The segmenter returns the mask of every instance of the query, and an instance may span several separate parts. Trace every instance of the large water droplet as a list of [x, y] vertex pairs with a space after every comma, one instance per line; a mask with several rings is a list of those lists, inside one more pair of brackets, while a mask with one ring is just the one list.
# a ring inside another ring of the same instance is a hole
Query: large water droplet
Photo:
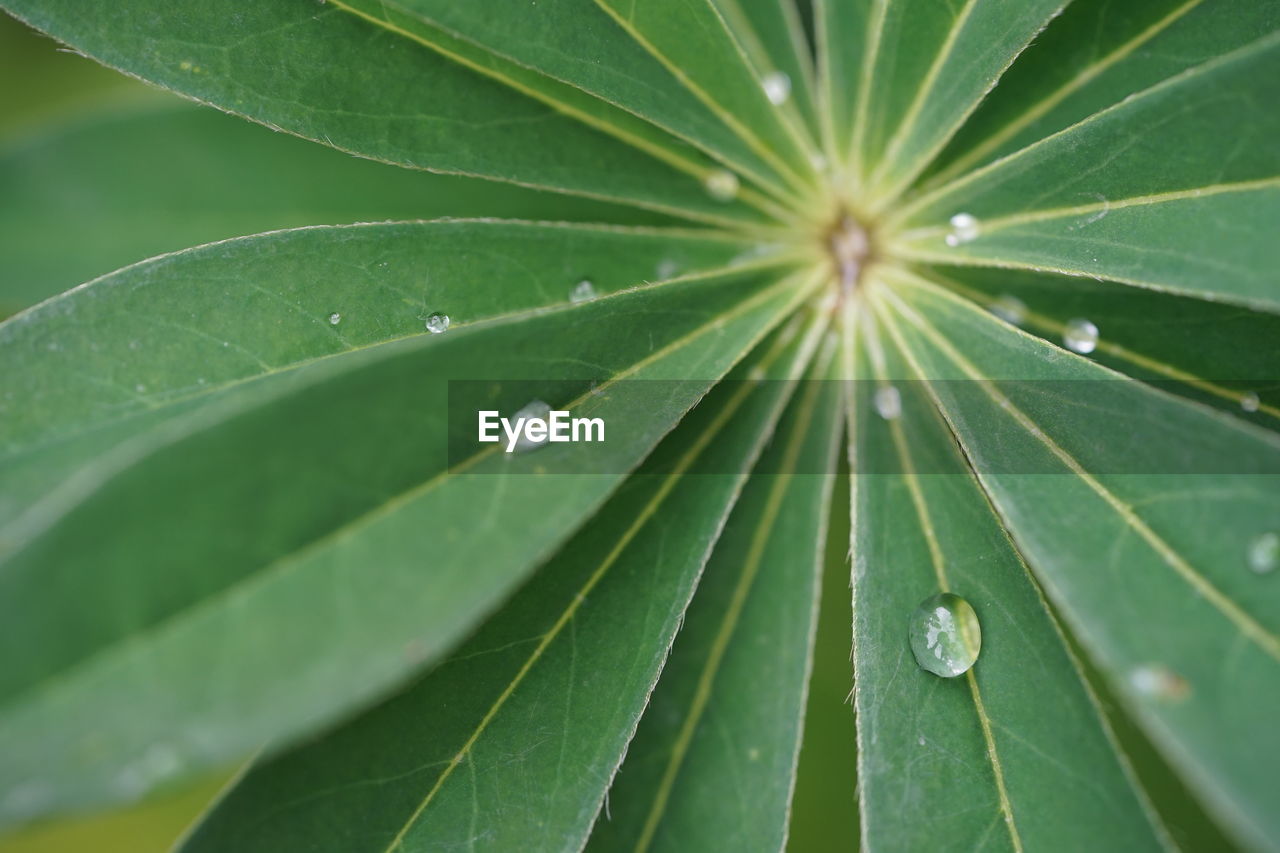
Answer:
[[716, 200], [726, 202], [733, 200], [737, 196], [739, 189], [739, 180], [736, 174], [725, 169], [716, 169], [707, 174], [704, 180], [704, 186], [707, 192]]
[[1130, 685], [1141, 694], [1163, 700], [1180, 700], [1186, 697], [1190, 689], [1186, 680], [1162, 664], [1146, 664], [1130, 670], [1129, 677]]
[[1075, 318], [1068, 321], [1063, 333], [1063, 343], [1071, 350], [1080, 354], [1089, 354], [1095, 350], [1099, 339], [1099, 331], [1096, 325], [1086, 319], [1080, 318]]
[[943, 593], [925, 599], [911, 615], [909, 622], [909, 637], [913, 653], [920, 667], [940, 677], [956, 677], [968, 671], [977, 660], [981, 646], [981, 630], [977, 614], [965, 599], [950, 593]]
[[895, 386], [889, 385], [877, 389], [873, 397], [874, 406], [878, 414], [885, 420], [892, 420], [898, 418], [901, 414], [902, 409], [900, 392]]
[[1025, 320], [1028, 308], [1025, 303], [1016, 297], [1008, 294], [1003, 294], [990, 304], [989, 308], [992, 314], [1012, 325], [1021, 326]]
[[762, 80], [762, 85], [767, 98], [773, 105], [780, 105], [786, 102], [790, 96], [792, 87], [791, 78], [783, 71], [774, 71], [765, 75]]
[[950, 218], [951, 232], [946, 236], [945, 241], [948, 246], [955, 247], [972, 241], [980, 235], [980, 221], [972, 215], [967, 213], [958, 213]]
[[575, 304], [589, 301], [595, 298], [597, 294], [593, 284], [590, 280], [585, 279], [581, 281], [571, 290], [569, 298], [570, 302]]
[[1248, 413], [1254, 413], [1259, 410], [1261, 403], [1259, 395], [1255, 392], [1250, 391], [1242, 395], [1240, 402], [1241, 409]]
[[[550, 405], [541, 400], [535, 399], [516, 412], [510, 419], [513, 424], [522, 418], [527, 419], [539, 419], [545, 421], [549, 419], [552, 409]], [[522, 431], [514, 447], [515, 452], [525, 452], [536, 449], [547, 443], [547, 438], [540, 440], [529, 439]]]
[[433, 334], [439, 334], [444, 332], [449, 328], [451, 321], [448, 315], [440, 313], [433, 313], [426, 319], [425, 324], [426, 330]]
[[1259, 536], [1251, 543], [1248, 553], [1248, 563], [1251, 570], [1259, 574], [1268, 574], [1280, 567], [1280, 535], [1276, 532], [1268, 532]]
[[330, 314], [328, 318], [328, 322], [332, 325], [336, 326], [340, 323], [342, 318], [340, 313], [336, 312]]

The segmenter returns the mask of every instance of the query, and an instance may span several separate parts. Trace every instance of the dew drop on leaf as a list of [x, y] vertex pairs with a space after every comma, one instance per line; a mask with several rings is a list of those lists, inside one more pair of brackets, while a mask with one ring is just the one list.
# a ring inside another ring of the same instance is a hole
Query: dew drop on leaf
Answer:
[[977, 660], [981, 646], [981, 630], [977, 614], [965, 599], [950, 593], [942, 593], [923, 600], [909, 618], [909, 638], [913, 653], [920, 667], [940, 677], [956, 677], [968, 671]]
[[[521, 419], [537, 419], [545, 421], [549, 420], [552, 409], [550, 405], [541, 400], [535, 399], [518, 410], [510, 419], [514, 424]], [[528, 438], [522, 431], [514, 447], [515, 452], [525, 452], [537, 449], [547, 443], [547, 439], [535, 440]]]
[[1095, 350], [1099, 339], [1099, 331], [1096, 325], [1086, 319], [1079, 318], [1069, 320], [1063, 332], [1063, 342], [1067, 348], [1079, 354], [1089, 354]]
[[767, 98], [773, 105], [781, 105], [789, 99], [792, 86], [790, 78], [784, 71], [774, 71], [765, 75], [762, 80], [762, 85]]
[[1186, 680], [1162, 664], [1146, 664], [1135, 668], [1129, 674], [1129, 683], [1138, 693], [1158, 699], [1175, 701], [1185, 699], [1191, 689]]
[[955, 247], [972, 241], [980, 235], [980, 221], [972, 215], [967, 213], [958, 213], [950, 218], [951, 232], [946, 236], [945, 241], [948, 246]]
[[1253, 413], [1258, 411], [1260, 407], [1260, 399], [1257, 392], [1247, 392], [1241, 397], [1240, 404], [1242, 410], [1248, 413]]
[[889, 385], [877, 389], [873, 400], [875, 408], [880, 417], [886, 420], [892, 420], [898, 418], [901, 414], [902, 409], [900, 392], [895, 386]]
[[1016, 297], [1008, 294], [1003, 294], [990, 304], [989, 308], [992, 314], [1011, 325], [1020, 326], [1025, 320], [1027, 308], [1024, 302]]
[[1259, 574], [1268, 574], [1280, 567], [1280, 534], [1273, 531], [1260, 535], [1251, 543], [1248, 553], [1248, 563], [1251, 570]]
[[426, 319], [425, 324], [427, 331], [433, 334], [439, 334], [444, 332], [449, 328], [451, 321], [448, 315], [440, 313], [433, 313]]
[[675, 276], [679, 271], [679, 265], [674, 259], [663, 259], [658, 264], [656, 268], [656, 277], [660, 280], [666, 280]]
[[589, 301], [595, 298], [597, 294], [593, 284], [590, 280], [583, 279], [570, 291], [569, 301], [575, 304]]
[[341, 313], [333, 312], [328, 317], [328, 322], [332, 325], [338, 325], [341, 321]]
[[739, 188], [739, 179], [735, 173], [724, 169], [717, 169], [708, 173], [704, 180], [704, 186], [709, 195], [716, 200], [726, 202], [733, 200], [737, 196]]

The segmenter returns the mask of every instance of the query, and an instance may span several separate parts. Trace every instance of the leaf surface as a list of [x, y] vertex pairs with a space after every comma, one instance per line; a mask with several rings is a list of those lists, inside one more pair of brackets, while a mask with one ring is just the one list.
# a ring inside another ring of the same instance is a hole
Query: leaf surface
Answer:
[[812, 650], [818, 583], [831, 482], [833, 461], [841, 424], [840, 386], [829, 379], [835, 356], [834, 337], [824, 348], [738, 502], [704, 574], [673, 651], [609, 797], [609, 812], [596, 826], [588, 850], [698, 849], [764, 847], [781, 849], [785, 842]]
[[859, 111], [855, 119], [852, 160], [867, 197], [863, 203], [874, 207], [894, 197], [926, 167], [1028, 43], [1065, 4], [1063, 0], [958, 0], [954, 3], [940, 3], [929, 0], [873, 0], [867, 24], [868, 35]]
[[1272, 750], [1261, 748], [1255, 734], [1266, 729], [1267, 710], [1280, 700], [1280, 588], [1249, 568], [1250, 547], [1280, 518], [1280, 440], [1228, 415], [1167, 395], [1013, 330], [966, 302], [926, 284], [900, 278], [895, 286], [894, 326], [923, 375], [953, 380], [928, 384], [992, 502], [1051, 599], [1153, 739], [1230, 829], [1248, 842], [1262, 845], [1276, 833], [1276, 813], [1268, 784], [1273, 768]]
[[[443, 849], [465, 843], [483, 849], [563, 850], [583, 843], [648, 697], [704, 563], [752, 462], [791, 391], [792, 381], [755, 382], [742, 369], [704, 401], [580, 533], [460, 650], [425, 678], [384, 705], [317, 742], [258, 766], [198, 829], [184, 850], [273, 850], [304, 841], [317, 849], [360, 851]], [[811, 320], [806, 334], [795, 324], [761, 346], [761, 352], [748, 361], [774, 380], [796, 379], [820, 329]]]
[[[1276, 310], [1280, 305], [1269, 271], [1278, 263], [1271, 225], [1280, 215], [1280, 113], [1271, 108], [1280, 74], [1280, 33], [1273, 33], [1230, 54], [1192, 68], [1070, 128], [919, 199], [898, 216], [912, 229], [894, 239], [895, 250], [908, 257], [958, 263], [1057, 270]], [[960, 212], [977, 219], [976, 238], [957, 240], [946, 222]], [[1223, 148], [1224, 127], [1233, 128], [1229, 147]]]
[[513, 185], [400, 169], [350, 156], [173, 99], [143, 106], [100, 110], [87, 118], [44, 124], [7, 142], [0, 154], [0, 251], [6, 259], [6, 274], [0, 282], [0, 315], [11, 314], [105, 272], [160, 254], [223, 239], [299, 226], [432, 218], [493, 216], [638, 224], [664, 224], [662, 216], [573, 196], [538, 192]]
[[[853, 560], [855, 699], [858, 723], [860, 812], [864, 847], [923, 847], [945, 837], [958, 848], [1026, 850], [1120, 845], [1126, 849], [1162, 849], [1162, 838], [1039, 591], [985, 499], [920, 381], [897, 350], [893, 338], [867, 315], [848, 352], [855, 441]], [[981, 648], [972, 670], [944, 679], [920, 667], [913, 654], [908, 620], [921, 604], [942, 591], [961, 596], [975, 608], [981, 627]]]
[[[100, 455], [6, 528], [0, 579], [4, 604], [0, 642], [12, 664], [0, 675], [0, 746], [8, 758], [0, 774], [8, 821], [55, 809], [131, 798], [167, 778], [233, 760], [263, 743], [297, 736], [360, 704], [447, 649], [569, 534], [740, 355], [806, 294], [802, 281], [745, 272], [623, 292], [582, 304], [498, 318], [438, 335], [421, 334], [228, 387]], [[618, 425], [605, 444], [546, 447], [532, 454], [473, 453], [475, 410], [488, 406], [511, 413], [534, 398]], [[680, 382], [627, 382], [626, 392], [602, 393], [622, 379]], [[448, 379], [473, 380], [459, 397]]]
[[1163, 80], [1236, 49], [1280, 27], [1280, 11], [1274, 4], [1245, 0], [1150, 0], [1138, 4], [1121, 0], [1074, 0], [1003, 78], [939, 158], [942, 167], [928, 178], [930, 187], [1030, 145]]
[[736, 202], [724, 203], [709, 197], [697, 179], [514, 90], [334, 6], [284, 0], [265, 0], [246, 6], [233, 0], [215, 0], [195, 7], [156, 0], [140, 0], [124, 6], [85, 6], [72, 0], [7, 0], [6, 9], [107, 65], [239, 115], [368, 158], [408, 167], [474, 175], [626, 203], [697, 219], [724, 222], [760, 222], [760, 214]]

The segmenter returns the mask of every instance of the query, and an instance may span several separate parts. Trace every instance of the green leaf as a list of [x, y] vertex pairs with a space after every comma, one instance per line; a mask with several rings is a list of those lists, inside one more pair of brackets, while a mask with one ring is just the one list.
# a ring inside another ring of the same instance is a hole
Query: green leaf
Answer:
[[1280, 338], [1280, 316], [1141, 288], [1117, 287], [1114, 283], [1022, 271], [972, 267], [952, 267], [929, 270], [928, 277], [1017, 325], [1056, 343], [1062, 342], [1071, 320], [1084, 317], [1102, 331], [1091, 358], [1120, 372], [1209, 404], [1215, 405], [1274, 428], [1280, 413], [1277, 379], [1280, 374], [1280, 352], [1269, 343]]
[[[703, 565], [745, 476], [794, 384], [786, 381], [757, 382], [740, 370], [735, 381], [721, 386], [678, 428], [598, 515], [456, 654], [415, 685], [372, 712], [316, 742], [257, 767], [202, 823], [183, 850], [273, 850], [298, 844], [344, 851], [432, 848], [467, 843], [487, 849], [559, 849], [576, 847], [585, 839], [649, 695]], [[774, 381], [796, 378], [823, 327], [810, 321], [808, 331], [797, 336], [798, 323], [766, 344], [754, 361]], [[517, 777], [508, 772], [513, 760], [521, 767]]]
[[1249, 568], [1249, 548], [1280, 518], [1280, 439], [1231, 417], [1159, 392], [1007, 327], [970, 304], [929, 285], [900, 279], [891, 303], [893, 325], [919, 375], [965, 381], [927, 384], [999, 514], [1042, 584], [1085, 647], [1101, 662], [1122, 699], [1220, 817], [1250, 842], [1264, 847], [1279, 829], [1270, 785], [1274, 760], [1256, 738], [1280, 699], [1280, 588]]
[[816, 619], [816, 601], [831, 487], [832, 469], [841, 426], [840, 385], [830, 380], [836, 350], [830, 339], [738, 501], [708, 565], [648, 709], [609, 795], [609, 811], [597, 824], [587, 849], [716, 849], [781, 848], [786, 837]]
[[1120, 0], [1075, 0], [1004, 77], [940, 157], [927, 185], [933, 186], [1034, 143], [1189, 68], [1228, 53], [1280, 26], [1275, 5], [1249, 0], [1148, 0], [1139, 4]]
[[711, 199], [695, 177], [678, 172], [654, 158], [412, 42], [336, 8], [288, 0], [264, 0], [247, 7], [235, 0], [216, 0], [196, 6], [153, 0], [87, 8], [73, 0], [7, 0], [6, 9], [109, 66], [248, 118], [365, 157], [414, 168], [469, 174], [630, 204], [705, 221], [759, 222], [758, 214], [741, 205]]
[[[853, 550], [855, 703], [859, 736], [859, 793], [864, 846], [918, 848], [944, 837], [960, 849], [1163, 848], [1162, 833], [1151, 817], [1039, 591], [933, 407], [920, 378], [896, 350], [893, 339], [864, 319], [860, 340], [849, 342], [850, 371], [860, 379], [851, 390], [855, 466]], [[959, 677], [943, 678], [921, 668], [913, 657], [907, 623], [918, 605], [940, 592], [958, 594], [976, 609], [981, 628], [981, 651], [973, 668]]]
[[[850, 3], [839, 0], [813, 0], [815, 46], [819, 100], [825, 155], [834, 167], [843, 162], [843, 153], [851, 149], [855, 110], [867, 99], [865, 74], [874, 46], [868, 43], [868, 19], [872, 7], [865, 3]], [[876, 8], [878, 14], [883, 4], [878, 4]], [[849, 45], [855, 45], [858, 49], [850, 50]]]
[[[1224, 57], [1194, 67], [1087, 120], [923, 197], [897, 217], [914, 228], [895, 237], [895, 250], [907, 257], [947, 262], [1043, 269], [1091, 276], [1275, 310], [1279, 305], [1270, 271], [1280, 260], [1270, 224], [1280, 218], [1280, 114], [1270, 108], [1280, 67], [1280, 35], [1268, 35]], [[978, 219], [976, 240], [948, 240], [947, 218], [962, 212]], [[1227, 152], [1222, 147], [1223, 127], [1238, 128]]]
[[0, 195], [8, 201], [0, 210], [0, 246], [9, 272], [0, 284], [0, 315], [11, 314], [107, 270], [194, 245], [265, 231], [309, 225], [456, 216], [492, 215], [659, 225], [665, 217], [579, 198], [533, 191], [517, 186], [399, 169], [346, 155], [172, 99], [140, 108], [105, 110], [80, 120], [42, 127], [10, 142], [0, 154]]
[[1066, 3], [1062, 0], [967, 0], [953, 4], [922, 0], [874, 0], [867, 26], [868, 37], [853, 142], [852, 163], [866, 197], [859, 207], [874, 210], [891, 200], [926, 167], [1028, 43]]
[[[784, 199], [795, 191], [778, 182], [778, 164], [761, 157], [770, 150], [747, 144], [725, 121], [726, 113], [709, 109], [696, 92], [685, 89], [671, 71], [590, 0], [565, 0], [541, 7], [509, 0], [499, 8], [426, 0], [402, 0], [397, 4], [364, 0], [342, 0], [338, 4], [382, 27], [425, 44], [587, 123], [664, 158], [704, 179], [711, 170], [698, 159], [691, 160], [676, 140], [687, 140]], [[788, 217], [787, 209], [769, 204], [771, 215]]]
[[[232, 385], [92, 458], [3, 530], [1, 646], [24, 650], [0, 676], [0, 748], [6, 755], [0, 789], [35, 785], [40, 795], [8, 799], [8, 818], [132, 797], [166, 777], [231, 760], [261, 744], [320, 726], [445, 650], [571, 531], [746, 349], [806, 294], [805, 280], [746, 272], [627, 290], [583, 304], [499, 316], [438, 335], [419, 334]], [[534, 397], [628, 428], [591, 452], [567, 452], [563, 445], [514, 456], [491, 452], [448, 458], [456, 443], [447, 414], [477, 402], [511, 413]], [[447, 379], [484, 379], [479, 400], [454, 396]], [[679, 384], [630, 382], [625, 393], [602, 393], [622, 379], [682, 379]], [[265, 300], [275, 314], [288, 317], [295, 309]], [[298, 478], [287, 474], [310, 468], [316, 476]]]
[[779, 107], [788, 113], [787, 122], [801, 123], [809, 135], [808, 143], [814, 143], [813, 132], [820, 126], [815, 99], [815, 68], [805, 26], [795, 5], [789, 0], [714, 0], [717, 9], [746, 55], [762, 85], [776, 72], [783, 73], [790, 91]]

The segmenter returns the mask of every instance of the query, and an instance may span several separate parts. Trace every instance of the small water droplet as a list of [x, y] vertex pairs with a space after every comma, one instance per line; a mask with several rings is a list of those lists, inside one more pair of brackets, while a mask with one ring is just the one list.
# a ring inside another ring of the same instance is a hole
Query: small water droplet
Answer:
[[783, 104], [789, 99], [792, 87], [791, 78], [784, 72], [776, 70], [765, 75], [762, 80], [763, 89], [769, 101], [776, 106]]
[[900, 417], [902, 409], [900, 392], [894, 385], [879, 387], [874, 394], [874, 406], [880, 417], [886, 420], [892, 420]]
[[128, 345], [129, 349], [135, 351], [140, 349], [141, 345], [140, 341], [136, 340], [131, 340]]
[[328, 315], [328, 322], [332, 325], [336, 326], [340, 323], [342, 318], [340, 313], [335, 312]]
[[[547, 422], [552, 410], [551, 406], [543, 401], [535, 399], [516, 412], [510, 419], [513, 424], [522, 418], [527, 419], [539, 419]], [[515, 452], [525, 452], [539, 448], [547, 443], [547, 439], [537, 440], [530, 439], [522, 432], [514, 447]]]
[[737, 196], [739, 189], [739, 180], [736, 174], [725, 169], [716, 169], [707, 174], [704, 180], [704, 186], [707, 192], [716, 200], [726, 202], [733, 200]]
[[1021, 326], [1025, 320], [1027, 312], [1027, 306], [1023, 301], [1012, 295], [1003, 294], [990, 304], [989, 309], [993, 315], [1012, 325]]
[[590, 280], [583, 279], [570, 291], [569, 301], [575, 304], [589, 301], [596, 298], [597, 294], [593, 284]]
[[146, 389], [145, 384], [139, 383], [135, 385], [135, 392], [140, 394], [145, 393]]
[[1272, 531], [1264, 533], [1258, 537], [1251, 543], [1248, 553], [1248, 563], [1251, 570], [1258, 574], [1268, 574], [1280, 567], [1280, 533]]
[[977, 614], [965, 599], [950, 593], [943, 593], [925, 599], [911, 615], [909, 622], [909, 637], [913, 653], [920, 667], [940, 677], [955, 677], [967, 672], [977, 660], [981, 646], [981, 629]]
[[1063, 342], [1067, 348], [1079, 354], [1089, 354], [1095, 350], [1099, 339], [1099, 331], [1096, 325], [1086, 319], [1080, 318], [1075, 318], [1068, 321], [1063, 333]]
[[925, 738], [922, 736], [917, 738], [917, 743], [919, 746], [923, 746], [927, 743], [926, 742]]
[[1186, 697], [1190, 689], [1187, 681], [1164, 665], [1158, 664], [1147, 664], [1134, 668], [1129, 674], [1130, 685], [1138, 692], [1151, 697], [1166, 700], [1180, 700]]
[[980, 221], [972, 215], [967, 213], [958, 213], [950, 218], [951, 232], [946, 236], [945, 241], [948, 246], [955, 247], [972, 241], [980, 235]]
[[753, 365], [748, 372], [748, 377], [751, 381], [756, 382], [762, 381], [766, 378], [767, 374], [764, 368], [760, 365]]
[[658, 264], [656, 268], [656, 277], [660, 280], [666, 280], [675, 276], [679, 271], [679, 265], [674, 259], [663, 259]]
[[1241, 397], [1240, 404], [1242, 410], [1248, 413], [1254, 413], [1258, 411], [1261, 403], [1259, 395], [1255, 392], [1250, 391], [1246, 393]]
[[440, 313], [433, 313], [426, 319], [425, 324], [426, 330], [433, 334], [439, 334], [444, 332], [449, 328], [451, 321], [448, 315]]

